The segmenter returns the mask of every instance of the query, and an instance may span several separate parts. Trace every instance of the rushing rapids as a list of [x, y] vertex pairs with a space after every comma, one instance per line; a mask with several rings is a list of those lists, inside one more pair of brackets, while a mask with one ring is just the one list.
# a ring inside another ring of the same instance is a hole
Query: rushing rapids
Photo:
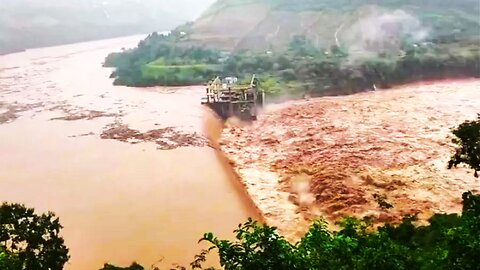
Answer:
[[[417, 214], [422, 221], [437, 212], [457, 212], [461, 210], [460, 194], [466, 190], [480, 191], [480, 183], [469, 170], [463, 168], [447, 170], [447, 162], [452, 152], [450, 129], [467, 119], [474, 119], [480, 111], [480, 80], [462, 80], [415, 84], [391, 89], [339, 97], [325, 97], [273, 106], [269, 109], [251, 126], [225, 128], [221, 142], [222, 149], [233, 165], [251, 196], [260, 209], [267, 222], [278, 227], [280, 232], [292, 239], [299, 237], [313, 219], [323, 217], [332, 224], [344, 215], [369, 216], [375, 223], [398, 222], [404, 215]], [[380, 197], [393, 205], [392, 209], [384, 210], [379, 207], [376, 198]]]

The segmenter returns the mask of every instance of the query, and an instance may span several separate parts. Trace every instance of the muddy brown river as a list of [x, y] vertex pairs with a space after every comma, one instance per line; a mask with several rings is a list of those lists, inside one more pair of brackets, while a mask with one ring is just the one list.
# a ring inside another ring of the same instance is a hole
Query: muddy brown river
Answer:
[[23, 203], [42, 212], [51, 210], [58, 215], [64, 228], [63, 235], [70, 250], [71, 258], [66, 268], [71, 270], [98, 269], [106, 262], [128, 264], [135, 260], [149, 267], [163, 258], [162, 267], [173, 263], [188, 264], [201, 247], [197, 242], [204, 232], [212, 231], [223, 237], [232, 237], [231, 231], [248, 217], [256, 217], [256, 212], [231, 174], [231, 169], [220, 162], [216, 152], [207, 145], [204, 133], [205, 113], [199, 104], [204, 87], [168, 88], [131, 88], [114, 86], [109, 78], [110, 70], [101, 67], [104, 57], [110, 52], [133, 46], [143, 37], [133, 37], [30, 50], [22, 53], [0, 56], [0, 201]]

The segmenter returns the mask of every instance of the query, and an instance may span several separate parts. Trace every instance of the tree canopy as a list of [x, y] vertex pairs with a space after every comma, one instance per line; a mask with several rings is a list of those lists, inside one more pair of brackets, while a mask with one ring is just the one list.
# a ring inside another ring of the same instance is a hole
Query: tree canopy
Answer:
[[105, 264], [103, 268], [99, 269], [102, 270], [144, 270], [145, 268], [140, 265], [136, 263], [132, 263], [129, 267], [119, 267], [109, 264]]
[[454, 154], [451, 158], [448, 164], [449, 168], [456, 167], [460, 164], [464, 163], [474, 170], [474, 176], [478, 178], [478, 171], [480, 171], [480, 113], [476, 120], [470, 121], [466, 121], [453, 130], [455, 137], [452, 141], [458, 146]]
[[63, 269], [64, 264], [69, 260], [68, 249], [65, 245], [63, 239], [59, 234], [62, 227], [57, 217], [51, 212], [45, 214], [37, 215], [32, 208], [28, 208], [23, 205], [3, 203], [0, 207], [0, 266], [5, 265], [6, 268], [0, 267], [2, 269], [10, 269], [21, 270], [25, 269], [32, 270], [38, 269], [47, 270], [59, 270]]

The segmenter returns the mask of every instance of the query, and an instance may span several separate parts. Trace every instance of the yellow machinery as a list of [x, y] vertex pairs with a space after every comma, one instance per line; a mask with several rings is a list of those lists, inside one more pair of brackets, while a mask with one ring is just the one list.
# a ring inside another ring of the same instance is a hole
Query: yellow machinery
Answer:
[[259, 87], [257, 78], [253, 75], [250, 81], [250, 84], [241, 84], [237, 83], [238, 79], [234, 77], [228, 77], [221, 79], [219, 76], [210, 82], [206, 90], [206, 96], [202, 98], [202, 104], [203, 104], [209, 107], [219, 115], [224, 120], [234, 116], [244, 120], [257, 120], [258, 109], [262, 107], [264, 103], [264, 92]]

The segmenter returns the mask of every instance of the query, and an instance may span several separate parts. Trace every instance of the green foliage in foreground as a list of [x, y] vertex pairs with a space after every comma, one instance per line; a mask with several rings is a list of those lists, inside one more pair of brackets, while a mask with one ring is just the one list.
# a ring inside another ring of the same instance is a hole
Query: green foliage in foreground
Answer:
[[463, 194], [463, 210], [461, 216], [454, 214], [437, 214], [430, 218], [428, 226], [414, 226], [415, 217], [406, 217], [400, 225], [385, 225], [375, 230], [369, 224], [368, 220], [359, 220], [352, 218], [345, 218], [340, 224], [342, 229], [337, 232], [332, 232], [327, 229], [325, 223], [319, 221], [314, 223], [301, 240], [295, 244], [290, 243], [276, 232], [276, 228], [266, 225], [260, 225], [254, 221], [250, 220], [235, 230], [236, 240], [232, 241], [219, 239], [211, 233], [206, 233], [200, 241], [211, 243], [210, 249], [196, 257], [196, 261], [191, 264], [192, 269], [202, 269], [201, 263], [207, 253], [214, 250], [218, 251], [221, 267], [227, 270], [287, 270], [291, 269], [302, 270], [327, 269], [363, 269], [367, 270], [376, 269], [400, 270], [421, 269], [449, 270], [453, 269], [464, 270], [473, 270], [480, 269], [479, 259], [480, 249], [480, 196], [468, 192]]
[[99, 269], [102, 270], [144, 270], [145, 268], [140, 265], [136, 263], [132, 263], [132, 265], [131, 266], [122, 268], [123, 267], [117, 267], [113, 265], [107, 264], [105, 264], [103, 268]]
[[22, 264], [18, 258], [18, 257], [13, 254], [12, 253], [5, 250], [0, 249], [0, 269], [5, 270], [18, 270], [23, 269]]
[[463, 216], [438, 214], [429, 219], [430, 225], [417, 227], [412, 224], [413, 218], [407, 218], [398, 226], [386, 225], [373, 232], [366, 222], [349, 218], [344, 220], [342, 224], [342, 231], [331, 233], [322, 222], [316, 222], [299, 242], [295, 244], [291, 244], [282, 237], [276, 234], [275, 228], [267, 226], [260, 226], [251, 220], [236, 230], [236, 241], [221, 240], [208, 233], [202, 240], [211, 243], [219, 252], [221, 265], [226, 269], [409, 269], [479, 269], [478, 258], [480, 251], [480, 197], [467, 192], [463, 196]]
[[455, 167], [460, 164], [464, 163], [474, 170], [474, 176], [478, 178], [478, 171], [480, 171], [480, 115], [479, 113], [477, 120], [471, 121], [466, 121], [453, 130], [453, 134], [457, 137], [452, 140], [458, 147], [455, 153], [451, 158], [449, 162], [449, 168]]
[[21, 270], [25, 269], [32, 270], [60, 270], [69, 259], [68, 250], [64, 244], [64, 239], [58, 235], [62, 227], [53, 213], [49, 213], [40, 215], [35, 214], [33, 209], [17, 204], [9, 204], [5, 203], [0, 206], [0, 269], [10, 269]]

